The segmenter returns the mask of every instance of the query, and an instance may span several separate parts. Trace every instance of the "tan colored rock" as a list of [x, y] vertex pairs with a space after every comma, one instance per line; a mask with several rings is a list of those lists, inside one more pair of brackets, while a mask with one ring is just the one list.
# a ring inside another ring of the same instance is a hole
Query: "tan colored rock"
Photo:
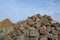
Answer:
[[31, 31], [36, 29], [33, 27], [27, 27], [27, 29]]
[[38, 17], [39, 16], [36, 15], [32, 16], [32, 19], [35, 21]]
[[0, 26], [1, 28], [2, 24], [0, 21]]
[[50, 22], [52, 23], [50, 24], [58, 23], [54, 20]]
[[36, 38], [39, 34], [37, 30], [33, 30], [31, 31], [30, 32], [30, 36], [36, 36]]
[[42, 29], [40, 29], [40, 34], [47, 35], [48, 33], [46, 30]]
[[47, 28], [46, 26], [42, 26], [42, 27], [45, 31]]
[[19, 29], [22, 31], [26, 29], [25, 28], [24, 25], [20, 25]]
[[20, 25], [16, 24], [14, 24], [14, 27], [15, 29], [19, 29]]
[[40, 29], [41, 27], [41, 23], [38, 23], [34, 25], [36, 28]]
[[34, 25], [34, 21], [32, 19], [28, 18], [27, 20], [27, 24], [32, 25]]
[[8, 18], [0, 22], [0, 27], [2, 27], [6, 28], [11, 26], [12, 24], [12, 23]]
[[40, 35], [40, 40], [48, 40], [47, 37], [49, 36], [45, 35]]

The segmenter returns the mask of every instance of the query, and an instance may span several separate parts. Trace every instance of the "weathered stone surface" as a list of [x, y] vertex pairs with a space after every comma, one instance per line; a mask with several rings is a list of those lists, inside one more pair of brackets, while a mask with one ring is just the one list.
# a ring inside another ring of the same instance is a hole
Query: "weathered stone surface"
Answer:
[[51, 21], [51, 24], [58, 23], [55, 21]]
[[29, 36], [29, 32], [31, 31], [28, 30], [24, 30], [23, 33], [27, 36]]
[[14, 29], [19, 29], [20, 27], [20, 25], [18, 24], [14, 24], [13, 28], [14, 26]]
[[34, 15], [30, 17], [29, 17], [25, 20], [20, 21], [16, 23], [12, 23], [9, 19], [6, 19], [0, 22], [0, 40], [60, 40], [60, 24], [51, 18], [50, 16], [46, 15], [41, 16], [40, 14], [35, 14], [37, 15]]
[[20, 30], [16, 30], [17, 35], [21, 35], [22, 33]]
[[41, 34], [46, 35], [49, 33], [45, 30], [41, 28], [40, 31]]
[[30, 40], [29, 37], [30, 36], [25, 36], [25, 39], [23, 40]]
[[22, 35], [18, 36], [17, 39], [18, 40], [25, 40], [25, 37], [23, 33]]
[[27, 24], [32, 25], [34, 24], [34, 21], [30, 18], [27, 19]]
[[40, 40], [48, 40], [47, 37], [47, 35], [40, 35]]
[[48, 36], [49, 38], [53, 38], [55, 36], [51, 33], [49, 33]]
[[6, 28], [7, 33], [9, 33], [14, 30], [13, 26], [8, 27], [10, 28]]
[[25, 31], [25, 29], [24, 25], [20, 25], [20, 28], [19, 29], [23, 31], [24, 29]]
[[30, 31], [30, 36], [38, 36], [39, 34], [37, 30], [34, 30]]
[[12, 23], [8, 18], [0, 22], [1, 25], [0, 26], [4, 27], [8, 27], [12, 25]]
[[49, 25], [46, 30], [49, 32], [51, 31], [51, 27]]
[[34, 26], [39, 29], [41, 28], [41, 23], [36, 23]]
[[33, 27], [27, 27], [27, 29], [31, 31], [31, 30], [35, 30], [35, 28]]
[[9, 36], [6, 36], [1, 39], [3, 40], [11, 40], [13, 39]]
[[34, 36], [30, 36], [30, 40], [36, 40], [36, 37]]

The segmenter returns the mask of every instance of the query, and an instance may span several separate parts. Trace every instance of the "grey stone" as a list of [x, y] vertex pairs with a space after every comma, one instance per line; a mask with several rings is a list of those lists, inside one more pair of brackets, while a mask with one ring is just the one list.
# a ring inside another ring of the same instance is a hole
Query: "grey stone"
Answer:
[[46, 30], [48, 28], [46, 26], [42, 26], [42, 29]]
[[27, 27], [27, 29], [31, 31], [31, 30], [35, 30], [35, 28], [33, 27]]
[[17, 34], [16, 30], [12, 30], [14, 31], [10, 32], [10, 34], [9, 34], [12, 39], [13, 37], [18, 35]]
[[17, 35], [21, 35], [23, 33], [19, 30], [16, 30], [17, 34]]
[[24, 30], [23, 33], [27, 36], [29, 36], [29, 30]]
[[30, 40], [29, 37], [30, 36], [25, 36], [25, 40]]
[[13, 39], [9, 36], [6, 36], [1, 39], [3, 40], [11, 40]]
[[47, 37], [47, 35], [40, 35], [40, 40], [48, 40]]
[[59, 40], [58, 37], [58, 35], [54, 35], [55, 40]]
[[19, 36], [18, 35], [17, 40], [25, 40], [25, 35], [23, 34]]
[[30, 36], [38, 36], [39, 34], [37, 30], [34, 30], [30, 31]]
[[30, 40], [36, 40], [36, 37], [34, 36], [30, 36]]
[[[60, 40], [60, 24], [51, 18], [50, 16], [46, 15], [42, 16], [38, 14], [35, 15], [31, 17], [29, 17], [25, 20], [19, 22], [15, 24], [13, 22], [12, 24], [8, 26], [8, 24], [4, 25], [6, 24], [1, 25], [3, 24], [0, 22], [0, 40]], [[6, 23], [8, 23], [7, 21]], [[3, 22], [4, 22], [4, 21], [3, 20]], [[6, 28], [6, 26], [7, 26], [7, 27]]]
[[8, 34], [12, 31], [14, 30], [13, 26], [8, 27], [10, 28], [6, 28], [6, 33], [8, 33]]
[[5, 34], [4, 32], [0, 32], [0, 38], [6, 35]]
[[48, 31], [47, 31], [43, 28], [41, 26], [39, 33], [45, 35], [49, 34], [48, 33]]
[[24, 25], [20, 25], [20, 28], [19, 29], [23, 31], [24, 29], [25, 31], [25, 29]]
[[53, 38], [54, 35], [50, 33], [48, 35], [49, 38]]
[[53, 34], [56, 34], [56, 31], [54, 27], [51, 28]]
[[17, 35], [12, 38], [13, 40], [17, 40], [18, 36]]
[[51, 31], [51, 27], [49, 25], [47, 28], [48, 33], [49, 32]]

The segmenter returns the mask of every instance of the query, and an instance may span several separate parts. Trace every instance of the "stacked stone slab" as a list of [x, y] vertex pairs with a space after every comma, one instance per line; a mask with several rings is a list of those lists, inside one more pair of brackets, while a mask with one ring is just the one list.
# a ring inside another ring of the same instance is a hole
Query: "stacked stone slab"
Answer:
[[34, 15], [30, 17], [29, 17], [25, 20], [20, 21], [16, 23], [12, 23], [9, 19], [6, 19], [0, 22], [0, 40], [60, 40], [60, 24], [51, 18], [50, 16], [46, 15], [41, 16], [40, 14], [35, 14], [37, 15]]

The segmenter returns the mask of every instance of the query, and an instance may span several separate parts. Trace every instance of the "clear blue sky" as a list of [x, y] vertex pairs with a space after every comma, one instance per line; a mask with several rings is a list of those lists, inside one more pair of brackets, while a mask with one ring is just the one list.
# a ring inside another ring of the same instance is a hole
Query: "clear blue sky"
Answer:
[[0, 0], [0, 21], [6, 18], [8, 18], [13, 22], [17, 22], [17, 21], [26, 19], [28, 16], [31, 16], [37, 13], [40, 13], [42, 15], [46, 14], [49, 15], [54, 19], [60, 22], [60, 0]]

